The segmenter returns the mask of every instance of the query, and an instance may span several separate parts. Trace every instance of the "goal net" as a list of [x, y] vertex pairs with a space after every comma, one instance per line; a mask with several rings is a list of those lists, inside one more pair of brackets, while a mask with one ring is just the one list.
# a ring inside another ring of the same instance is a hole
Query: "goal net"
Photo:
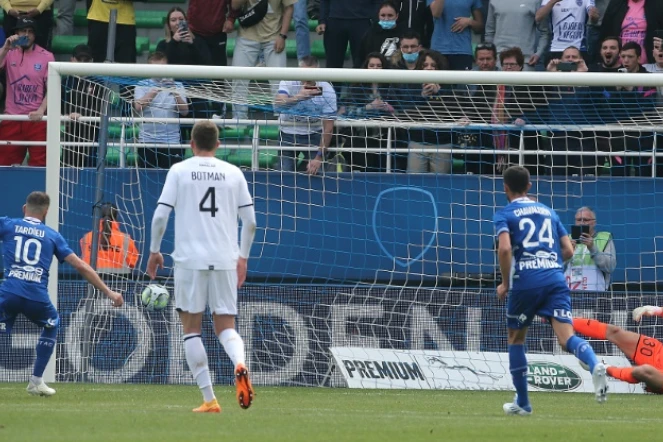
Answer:
[[[217, 121], [221, 133], [218, 157], [244, 168], [255, 203], [259, 228], [249, 260], [249, 281], [240, 292], [238, 328], [244, 340], [255, 384], [359, 387], [509, 389], [504, 306], [493, 293], [499, 279], [492, 216], [505, 203], [500, 172], [509, 164], [525, 165], [532, 175], [532, 196], [555, 209], [569, 230], [579, 207], [592, 207], [598, 231], [611, 233], [617, 253], [608, 288], [574, 280], [573, 312], [658, 337], [659, 321], [647, 318], [640, 327], [630, 320], [630, 310], [642, 304], [662, 304], [657, 283], [662, 278], [658, 255], [663, 229], [656, 221], [663, 192], [658, 134], [662, 129], [657, 76], [618, 74], [466, 72], [183, 67], [167, 66], [72, 65], [51, 64], [47, 192], [59, 195], [58, 229], [78, 253], [95, 249], [82, 239], [98, 234], [97, 245], [106, 246], [105, 233], [113, 236], [120, 261], [103, 270], [106, 283], [125, 294], [126, 306], [116, 309], [65, 266], [60, 266], [56, 301], [62, 318], [54, 377], [57, 381], [190, 383], [173, 300], [164, 311], [148, 311], [140, 304], [140, 293], [149, 281], [144, 274], [152, 214], [170, 165], [189, 156], [190, 126], [198, 119]], [[542, 389], [579, 389], [584, 375], [565, 358], [548, 325], [537, 321], [531, 327], [528, 345], [531, 386]], [[21, 322], [13, 337], [0, 345], [0, 380], [25, 380], [30, 373], [36, 329]], [[214, 383], [231, 383], [232, 368], [206, 319], [203, 332]], [[162, 247], [168, 264], [157, 280], [172, 289], [172, 221]], [[607, 342], [591, 341], [598, 354], [627, 365], [617, 349]], [[315, 174], [309, 173], [321, 144], [325, 155]], [[114, 207], [114, 222], [99, 219], [109, 208]], [[98, 268], [109, 251], [97, 253]], [[576, 375], [554, 377], [565, 368]]]

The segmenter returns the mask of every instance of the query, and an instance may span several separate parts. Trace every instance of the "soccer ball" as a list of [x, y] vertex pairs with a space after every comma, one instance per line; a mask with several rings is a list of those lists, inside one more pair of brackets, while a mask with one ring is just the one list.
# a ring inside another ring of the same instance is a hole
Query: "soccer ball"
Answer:
[[163, 286], [154, 284], [150, 284], [142, 291], [141, 298], [142, 303], [145, 308], [150, 311], [156, 311], [163, 310], [168, 304], [170, 297], [168, 290]]

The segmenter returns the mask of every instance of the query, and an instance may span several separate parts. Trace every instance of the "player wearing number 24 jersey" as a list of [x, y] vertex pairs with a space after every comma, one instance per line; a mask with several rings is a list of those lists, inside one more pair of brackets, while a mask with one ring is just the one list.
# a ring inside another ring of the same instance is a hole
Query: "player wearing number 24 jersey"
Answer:
[[560, 343], [568, 351], [573, 353], [590, 368], [594, 383], [596, 398], [599, 403], [605, 402], [607, 390], [606, 368], [597, 359], [591, 347], [586, 341], [573, 334], [570, 294], [563, 272], [562, 260], [571, 258], [573, 254], [572, 244], [556, 213], [550, 208], [529, 198], [527, 194], [531, 187], [529, 172], [525, 168], [516, 166], [507, 169], [504, 173], [504, 188], [509, 204], [494, 215], [495, 228], [498, 239], [498, 256], [502, 282], [497, 288], [498, 299], [504, 300], [511, 287], [507, 303], [508, 346], [510, 371], [517, 394], [514, 402], [504, 404], [503, 409], [507, 415], [529, 415], [533, 411], [528, 397], [527, 362], [524, 345], [529, 326], [536, 315], [548, 318]]
[[[163, 257], [159, 251], [171, 210], [175, 209], [175, 248], [172, 256], [174, 263], [175, 304], [183, 327], [184, 352], [190, 369], [202, 393], [204, 403], [193, 412], [220, 412], [221, 408], [213, 392], [206, 351], [201, 339], [202, 315], [207, 307], [212, 311], [215, 332], [234, 365], [237, 399], [242, 409], [251, 406], [254, 394], [245, 363], [244, 342], [235, 329], [235, 317], [237, 313], [237, 290], [245, 281], [247, 269], [247, 262], [256, 227], [255, 214], [247, 182], [241, 170], [233, 165], [215, 158], [215, 153], [219, 145], [217, 126], [209, 121], [202, 121], [193, 125], [191, 147], [195, 156], [172, 166], [168, 173], [152, 222], [152, 234], [147, 272], [154, 279], [158, 268], [163, 266]], [[242, 221], [241, 241], [238, 246], [238, 216]]]
[[22, 314], [29, 320], [43, 329], [37, 344], [34, 368], [27, 390], [30, 394], [48, 396], [55, 394], [55, 390], [47, 386], [42, 379], [45, 368], [52, 355], [55, 346], [59, 324], [59, 316], [48, 295], [49, 270], [54, 255], [60, 262], [68, 262], [92, 284], [110, 298], [115, 306], [120, 306], [124, 303], [121, 294], [111, 291], [91, 267], [78, 257], [69, 247], [65, 239], [58, 232], [43, 224], [50, 204], [50, 197], [42, 192], [32, 192], [27, 198], [23, 210], [25, 217], [21, 219], [0, 217], [0, 234], [5, 272], [5, 281], [0, 287], [0, 333], [11, 333], [12, 327], [18, 315]]

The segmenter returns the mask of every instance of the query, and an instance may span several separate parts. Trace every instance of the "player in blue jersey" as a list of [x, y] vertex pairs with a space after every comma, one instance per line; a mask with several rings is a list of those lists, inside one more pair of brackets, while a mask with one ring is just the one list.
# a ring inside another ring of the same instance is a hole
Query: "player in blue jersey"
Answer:
[[527, 362], [524, 346], [529, 326], [536, 315], [548, 319], [562, 347], [589, 366], [594, 384], [596, 399], [599, 403], [605, 402], [608, 388], [605, 366], [598, 361], [590, 345], [584, 340], [574, 335], [572, 320], [570, 294], [563, 271], [563, 261], [573, 257], [573, 248], [567, 233], [554, 210], [528, 198], [527, 194], [531, 186], [529, 172], [524, 167], [510, 167], [504, 173], [504, 188], [509, 204], [494, 215], [494, 221], [498, 243], [498, 258], [503, 282], [497, 287], [497, 297], [503, 301], [511, 288], [507, 304], [508, 348], [510, 370], [517, 394], [514, 402], [504, 404], [503, 411], [510, 415], [529, 415], [533, 411], [528, 397]]
[[123, 304], [122, 295], [110, 290], [94, 270], [76, 255], [69, 247], [61, 235], [43, 223], [50, 204], [50, 197], [45, 192], [32, 192], [27, 198], [26, 203], [23, 207], [24, 219], [0, 217], [0, 238], [4, 262], [5, 281], [0, 287], [0, 333], [10, 333], [17, 315], [22, 313], [27, 319], [43, 328], [36, 347], [36, 359], [33, 372], [27, 388], [28, 393], [35, 395], [48, 396], [55, 394], [55, 390], [47, 386], [42, 379], [45, 368], [53, 352], [56, 341], [59, 322], [59, 316], [49, 297], [47, 289], [50, 266], [54, 255], [61, 262], [66, 262], [73, 266], [85, 279], [111, 299], [114, 306], [118, 307]]

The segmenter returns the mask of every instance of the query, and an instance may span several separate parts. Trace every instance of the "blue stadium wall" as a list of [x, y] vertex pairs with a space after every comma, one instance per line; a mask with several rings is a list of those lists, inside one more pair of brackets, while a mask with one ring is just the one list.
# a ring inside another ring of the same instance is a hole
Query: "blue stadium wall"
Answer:
[[[446, 272], [493, 273], [494, 267], [492, 213], [505, 202], [499, 179], [472, 176], [388, 175], [357, 174], [325, 178], [259, 172], [247, 174], [256, 199], [259, 229], [250, 267], [251, 274], [274, 280], [317, 281], [313, 284], [247, 284], [242, 290], [238, 323], [257, 384], [334, 386], [329, 346], [366, 346], [383, 348], [505, 352], [504, 304], [497, 301], [492, 290], [420, 289], [416, 283], [419, 274], [431, 279]], [[58, 338], [57, 381], [177, 383], [192, 382], [183, 357], [181, 338], [172, 304], [163, 312], [149, 312], [138, 305], [137, 295], [144, 283], [122, 288], [128, 305], [109, 317], [107, 303], [100, 301], [89, 315], [85, 312], [86, 284], [61, 278], [57, 297], [62, 323]], [[618, 255], [617, 281], [654, 281], [659, 279], [655, 253], [663, 236], [662, 211], [658, 196], [663, 189], [660, 179], [608, 179], [583, 183], [535, 183], [538, 199], [555, 207], [566, 224], [572, 224], [575, 209], [583, 204], [595, 207], [601, 227], [614, 233]], [[659, 295], [615, 292], [610, 294], [575, 293], [572, 305], [576, 313], [633, 328], [628, 312], [638, 305], [663, 303]], [[26, 381], [30, 374], [39, 329], [23, 320], [16, 323], [11, 337], [0, 333], [0, 381]], [[95, 180], [93, 171], [82, 171], [67, 201], [63, 231], [74, 250], [78, 250], [78, 239], [90, 229]], [[21, 216], [21, 207], [28, 192], [44, 188], [44, 170], [7, 168], [0, 171], [1, 215]], [[232, 368], [206, 320], [204, 335], [215, 383], [232, 383]], [[162, 171], [142, 171], [140, 175], [144, 221], [148, 223], [166, 175]], [[553, 352], [555, 340], [549, 326], [535, 322], [530, 333], [530, 352]], [[127, 189], [131, 171], [112, 169], [107, 174], [107, 200]], [[411, 288], [375, 285], [347, 286], [349, 280], [401, 280], [408, 276]], [[85, 324], [92, 328], [93, 342], [88, 366], [83, 364], [82, 344]], [[616, 350], [601, 343], [592, 343], [599, 354], [611, 354]], [[149, 224], [146, 231], [128, 229], [133, 236], [149, 237]], [[172, 248], [172, 227], [163, 249]], [[654, 327], [645, 327], [639, 331], [654, 335]], [[408, 243], [423, 244], [418, 248], [407, 247]]]
[[[325, 178], [264, 172], [246, 173], [254, 196], [259, 227], [252, 255], [260, 258], [251, 260], [250, 271], [252, 277], [295, 282], [316, 281], [343, 282], [357, 280], [370, 281], [417, 281], [447, 274], [492, 274], [495, 270], [493, 227], [490, 221], [496, 208], [505, 203], [500, 180], [486, 177], [458, 175], [358, 174]], [[618, 254], [618, 265], [613, 281], [618, 282], [660, 281], [663, 266], [658, 263], [655, 252], [663, 248], [663, 181], [656, 179], [600, 179], [582, 182], [535, 182], [533, 192], [540, 201], [555, 207], [565, 225], [572, 225], [575, 209], [586, 204], [596, 210], [600, 230], [608, 230], [613, 233]], [[62, 231], [74, 250], [79, 252], [78, 240], [91, 229], [92, 205], [95, 189], [94, 171], [81, 171], [66, 208]], [[21, 207], [29, 191], [44, 188], [44, 169], [5, 168], [0, 172], [1, 206], [0, 215], [21, 216]], [[141, 194], [133, 193], [134, 198], [141, 197], [143, 218], [127, 220], [145, 230], [126, 228], [134, 238], [149, 238], [150, 220], [165, 177], [165, 171], [140, 171]], [[124, 169], [109, 169], [106, 178], [106, 200], [113, 200], [116, 194], [126, 195], [134, 172]], [[172, 221], [162, 250], [172, 251]]]

